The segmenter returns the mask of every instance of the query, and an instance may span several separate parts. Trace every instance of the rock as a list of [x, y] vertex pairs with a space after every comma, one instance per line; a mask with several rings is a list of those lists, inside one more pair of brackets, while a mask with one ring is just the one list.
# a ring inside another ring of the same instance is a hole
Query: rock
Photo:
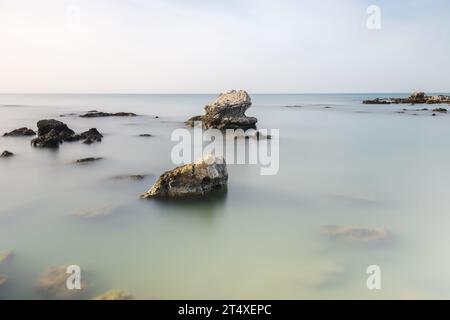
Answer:
[[7, 150], [6, 150], [1, 153], [3, 154], [0, 154], [0, 158], [9, 158], [15, 155], [14, 154], [14, 153], [11, 152]]
[[391, 104], [391, 102], [386, 99], [383, 99], [377, 98], [373, 100], [365, 100], [364, 99], [363, 104]]
[[383, 229], [373, 229], [359, 228], [348, 226], [327, 226], [323, 228], [323, 234], [327, 235], [333, 238], [353, 242], [360, 242], [364, 243], [375, 242], [384, 240], [388, 239], [389, 235], [387, 231]]
[[48, 133], [44, 135], [40, 136], [36, 138], [31, 141], [31, 145], [34, 147], [43, 148], [55, 148], [53, 149], [59, 148], [59, 147], [62, 142], [61, 138], [57, 132], [57, 131], [53, 130]]
[[132, 296], [125, 292], [121, 290], [111, 290], [99, 296], [94, 298], [93, 300], [128, 300], [132, 299]]
[[69, 137], [75, 134], [75, 132], [71, 129], [64, 123], [60, 121], [52, 119], [48, 120], [42, 120], [38, 121], [37, 125], [38, 129], [38, 136], [43, 136], [47, 134], [53, 130], [58, 134], [62, 133], [66, 133]]
[[6, 133], [2, 136], [7, 137], [11, 137], [28, 136], [32, 136], [36, 135], [36, 132], [31, 129], [29, 129], [25, 127], [17, 129], [16, 129], [8, 133]]
[[123, 181], [127, 180], [136, 181], [140, 181], [145, 179], [151, 175], [144, 175], [146, 174], [141, 175], [137, 174], [139, 175], [120, 175], [109, 178], [109, 180], [118, 181]]
[[214, 191], [222, 190], [226, 187], [228, 179], [227, 167], [224, 159], [210, 156], [203, 158], [196, 163], [184, 165], [164, 173], [157, 181], [148, 192], [141, 196], [143, 198], [175, 198], [202, 197]]
[[78, 164], [83, 164], [90, 163], [98, 161], [105, 159], [101, 157], [87, 157], [89, 158], [84, 158], [76, 160], [75, 163]]
[[139, 137], [154, 137], [150, 134], [140, 134]]
[[301, 105], [287, 105], [282, 107], [286, 108], [303, 108], [303, 106]]
[[447, 109], [443, 108], [437, 108], [432, 111], [434, 112], [447, 113]]
[[101, 142], [103, 137], [103, 135], [95, 128], [91, 128], [91, 129], [87, 131], [80, 134], [81, 139], [85, 139], [84, 143], [86, 143], [88, 140], [90, 143], [97, 142]]
[[30, 144], [34, 147], [47, 148], [58, 148], [60, 144], [64, 141], [71, 141], [76, 133], [71, 129], [64, 123], [53, 119], [49, 120], [42, 120], [38, 121], [37, 125], [38, 129], [38, 137], [32, 140]]
[[6, 262], [7, 262], [12, 258], [13, 254], [13, 252], [11, 251], [0, 251], [0, 265], [1, 265]]
[[54, 299], [72, 299], [77, 297], [82, 294], [86, 287], [86, 282], [82, 276], [81, 279], [81, 290], [68, 290], [66, 283], [68, 278], [71, 274], [67, 273], [67, 266], [56, 266], [50, 268], [42, 273], [39, 277], [37, 281], [37, 286], [39, 291], [47, 297]]
[[371, 100], [364, 100], [363, 103], [366, 104], [437, 104], [450, 103], [450, 96], [446, 96], [442, 95], [438, 96], [428, 96], [423, 92], [414, 92], [407, 98], [396, 98], [382, 99], [378, 98]]
[[224, 129], [244, 129], [256, 128], [257, 119], [253, 117], [247, 117], [245, 114], [246, 110], [252, 105], [251, 99], [247, 92], [243, 91], [237, 91], [233, 90], [219, 95], [212, 103], [205, 106], [205, 110], [206, 114], [202, 116], [197, 116], [190, 119], [186, 122], [187, 125], [194, 126], [196, 122], [202, 122], [203, 127], [207, 129], [209, 128]]
[[89, 111], [88, 113], [81, 115], [80, 116], [80, 117], [85, 118], [89, 118], [108, 117], [129, 117], [138, 116], [135, 114], [130, 112], [126, 112], [110, 113], [95, 111]]
[[108, 206], [93, 208], [84, 209], [76, 210], [73, 214], [73, 216], [84, 218], [92, 219], [105, 217], [110, 215], [113, 211], [116, 208], [113, 206], [109, 206], [108, 204]]

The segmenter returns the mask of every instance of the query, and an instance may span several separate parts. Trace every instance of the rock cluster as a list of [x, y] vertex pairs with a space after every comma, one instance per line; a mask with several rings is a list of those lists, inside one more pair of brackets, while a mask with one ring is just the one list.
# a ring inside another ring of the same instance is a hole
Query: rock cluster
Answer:
[[251, 99], [249, 95], [246, 91], [239, 91], [233, 90], [228, 92], [220, 94], [212, 103], [205, 106], [205, 115], [193, 117], [184, 123], [190, 126], [194, 126], [196, 122], [202, 122], [203, 127], [207, 129], [211, 128], [222, 129], [245, 129], [256, 128], [257, 119], [253, 117], [247, 117], [245, 114], [246, 110], [252, 105]]
[[371, 100], [364, 100], [363, 103], [366, 104], [443, 104], [447, 103], [450, 104], [450, 96], [439, 95], [437, 96], [428, 96], [423, 92], [414, 92], [407, 98], [384, 98], [382, 99], [378, 98]]
[[36, 132], [31, 129], [24, 127], [22, 128], [16, 129], [10, 132], [6, 133], [4, 133], [3, 137], [11, 137], [28, 136], [32, 136], [36, 135]]
[[77, 134], [64, 123], [57, 120], [52, 119], [48, 120], [41, 120], [37, 123], [38, 131], [38, 137], [32, 140], [31, 143], [32, 146], [42, 148], [57, 148], [64, 142], [71, 142], [83, 140], [85, 144], [90, 144], [94, 142], [101, 142], [103, 136], [99, 133], [97, 129], [93, 128], [87, 131], [80, 134]]
[[203, 158], [197, 162], [178, 167], [163, 174], [152, 187], [149, 191], [142, 195], [142, 198], [173, 198], [202, 197], [214, 191], [217, 191], [226, 187], [228, 179], [227, 167], [224, 159], [211, 156]]

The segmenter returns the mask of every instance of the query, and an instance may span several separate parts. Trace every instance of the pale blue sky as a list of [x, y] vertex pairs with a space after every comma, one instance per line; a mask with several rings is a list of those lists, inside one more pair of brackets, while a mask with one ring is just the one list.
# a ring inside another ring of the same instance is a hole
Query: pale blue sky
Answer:
[[[255, 93], [383, 92], [406, 92], [417, 90], [432, 92], [450, 92], [450, 0], [390, 0], [376, 1], [352, 0], [152, 0], [0, 0], [0, 92], [65, 92], [138, 93], [213, 93], [233, 88], [245, 89]], [[382, 15], [382, 29], [376, 31], [366, 29], [367, 7], [372, 4], [380, 6]]]

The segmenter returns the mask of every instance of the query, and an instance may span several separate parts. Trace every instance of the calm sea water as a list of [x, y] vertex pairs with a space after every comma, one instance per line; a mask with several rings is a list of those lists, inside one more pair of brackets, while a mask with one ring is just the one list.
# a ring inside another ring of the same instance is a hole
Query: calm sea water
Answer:
[[[35, 129], [37, 120], [48, 118], [60, 119], [79, 132], [95, 127], [105, 134], [104, 142], [88, 146], [78, 143], [66, 143], [57, 151], [30, 148], [29, 138], [0, 138], [0, 151], [9, 150], [16, 154], [15, 158], [0, 161], [0, 250], [13, 250], [16, 254], [7, 266], [0, 266], [0, 272], [9, 278], [0, 289], [0, 298], [43, 298], [36, 289], [36, 278], [49, 266], [73, 264], [80, 265], [89, 285], [84, 298], [90, 298], [111, 289], [123, 289], [139, 299], [213, 299], [394, 298], [450, 298], [450, 259], [445, 248], [450, 242], [450, 198], [448, 192], [450, 153], [450, 115], [432, 117], [430, 112], [395, 113], [405, 106], [363, 106], [361, 100], [383, 95], [252, 95], [254, 105], [247, 114], [259, 118], [259, 128], [280, 128], [280, 172], [274, 176], [260, 176], [258, 166], [229, 165], [229, 185], [226, 197], [217, 201], [180, 204], [140, 200], [138, 196], [149, 188], [163, 171], [174, 168], [169, 155], [174, 144], [169, 135], [191, 116], [203, 113], [203, 108], [215, 95], [0, 95], [0, 133], [26, 126]], [[382, 246], [333, 241], [321, 235], [321, 228], [328, 225], [386, 228], [393, 238]], [[110, 112], [129, 111], [143, 116], [132, 118], [83, 119], [76, 116], [58, 117], [62, 114], [84, 112], [92, 109]], [[366, 286], [366, 267], [377, 264], [382, 269], [382, 291], [369, 291]], [[73, 216], [77, 211], [111, 207], [111, 215], [96, 220]], [[111, 182], [108, 178], [126, 174], [150, 174], [144, 181]], [[77, 166], [71, 163], [76, 159], [92, 156], [106, 159], [93, 165]], [[142, 133], [151, 133], [154, 138], [139, 138]], [[286, 108], [287, 105], [301, 105], [301, 108]], [[406, 106], [411, 111], [423, 106]]]

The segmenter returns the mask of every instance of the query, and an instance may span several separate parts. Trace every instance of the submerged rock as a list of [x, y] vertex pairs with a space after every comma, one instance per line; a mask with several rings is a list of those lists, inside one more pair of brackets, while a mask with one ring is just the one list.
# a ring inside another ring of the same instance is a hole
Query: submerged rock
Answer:
[[205, 106], [205, 110], [206, 114], [202, 116], [197, 116], [192, 118], [185, 122], [188, 126], [194, 126], [196, 122], [202, 122], [203, 127], [207, 129], [209, 128], [224, 129], [245, 129], [256, 128], [257, 119], [253, 117], [247, 117], [245, 114], [246, 110], [252, 105], [251, 99], [246, 91], [237, 91], [233, 90], [228, 92], [220, 94], [212, 103]]
[[382, 99], [378, 98], [371, 100], [364, 100], [363, 103], [366, 104], [439, 104], [450, 103], [450, 96], [438, 95], [440, 96], [428, 96], [423, 92], [414, 92], [407, 98], [384, 98]]
[[80, 117], [85, 118], [89, 118], [108, 117], [132, 117], [137, 116], [136, 114], [129, 112], [125, 112], [111, 113], [95, 111], [94, 109], [94, 111], [90, 111], [85, 114], [81, 115], [80, 116]]
[[110, 215], [113, 211], [116, 208], [113, 206], [103, 206], [105, 207], [90, 208], [86, 209], [82, 209], [76, 210], [73, 214], [73, 216], [84, 218], [92, 219], [105, 217]]
[[13, 256], [13, 252], [11, 251], [0, 251], [0, 265], [4, 263], [9, 261], [12, 257]]
[[56, 266], [50, 268], [42, 273], [39, 277], [37, 281], [37, 286], [39, 291], [47, 297], [54, 299], [68, 299], [75, 298], [82, 294], [86, 287], [86, 282], [82, 276], [81, 281], [81, 290], [69, 290], [66, 283], [68, 278], [71, 274], [67, 272], [67, 266]]
[[389, 239], [389, 234], [386, 230], [382, 229], [376, 229], [360, 228], [349, 226], [327, 226], [322, 229], [322, 233], [333, 238], [353, 242], [361, 242], [363, 243], [376, 242]]
[[137, 174], [135, 175], [120, 175], [114, 176], [108, 179], [108, 180], [115, 181], [124, 181], [128, 180], [135, 181], [141, 181], [145, 179], [151, 175], [143, 174]]
[[0, 155], [0, 158], [8, 158], [14, 156], [14, 153], [11, 152], [7, 150], [3, 151]]
[[98, 161], [105, 159], [101, 157], [87, 157], [89, 158], [84, 158], [76, 160], [75, 163], [78, 164], [83, 164], [90, 163]]
[[36, 132], [31, 129], [24, 127], [22, 128], [16, 129], [10, 132], [6, 133], [4, 133], [3, 137], [13, 137], [28, 136], [32, 136], [36, 135]]
[[111, 290], [99, 296], [94, 298], [93, 300], [128, 300], [132, 299], [132, 296], [125, 292], [126, 291], [118, 290]]
[[222, 190], [226, 187], [228, 179], [227, 167], [224, 159], [211, 156], [203, 158], [195, 163], [182, 166], [176, 168], [163, 174], [152, 187], [149, 191], [142, 195], [142, 198], [173, 198], [202, 197], [214, 191]]

